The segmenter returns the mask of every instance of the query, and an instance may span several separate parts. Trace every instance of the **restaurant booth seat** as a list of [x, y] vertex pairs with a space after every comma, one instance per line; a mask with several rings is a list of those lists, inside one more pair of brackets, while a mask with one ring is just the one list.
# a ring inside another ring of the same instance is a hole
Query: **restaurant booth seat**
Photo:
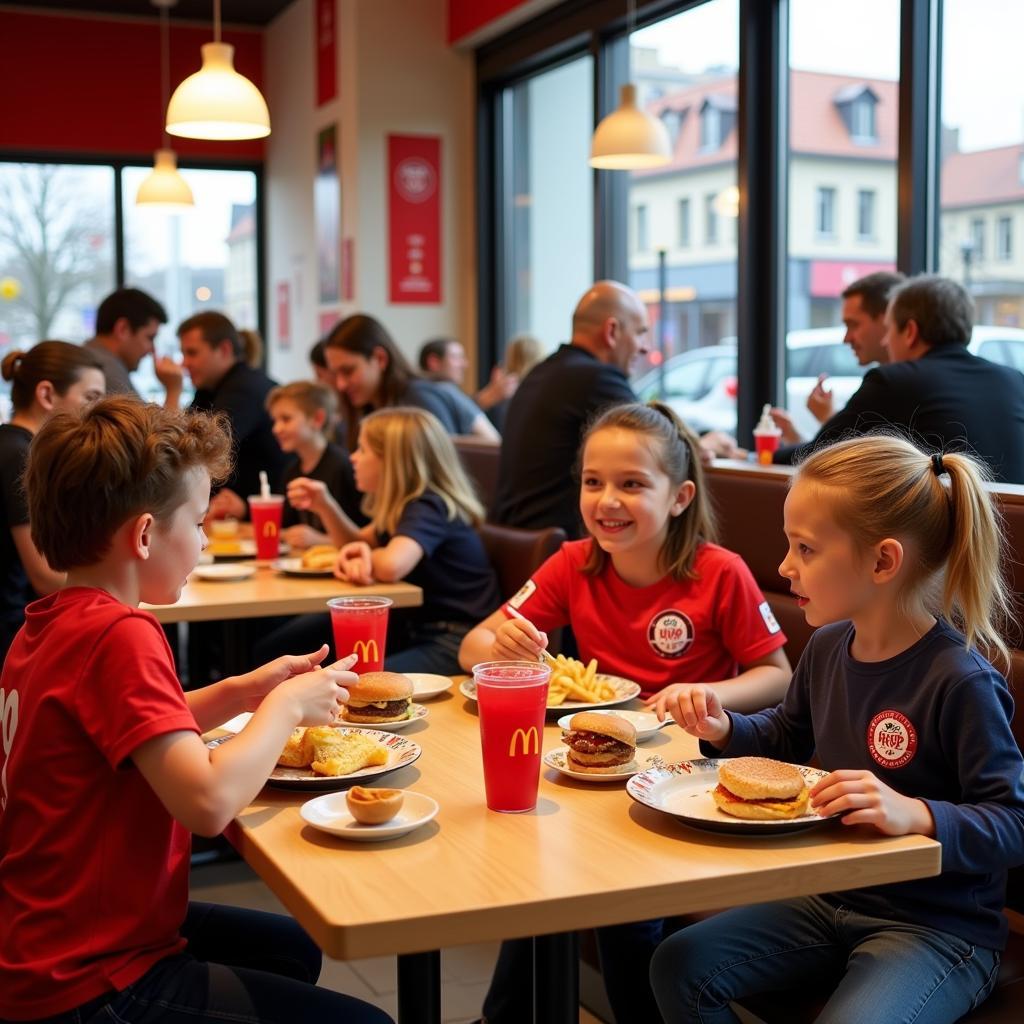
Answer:
[[[760, 467], [720, 460], [706, 471], [707, 488], [718, 520], [719, 543], [743, 556], [788, 640], [785, 650], [794, 667], [812, 632], [778, 570], [788, 546], [783, 531], [783, 507], [793, 470], [788, 467]], [[1016, 1024], [1024, 1019], [1024, 865], [1009, 871], [1006, 914], [1010, 923], [1010, 935], [993, 994], [980, 1008], [962, 1019], [965, 1024]], [[1006, 539], [1006, 572], [1018, 607], [1017, 622], [1024, 622], [1024, 518], [1024, 486], [1003, 484], [990, 486], [1000, 505]], [[809, 1024], [820, 1012], [831, 991], [810, 989], [762, 994], [743, 1002], [743, 1006], [767, 1024]], [[1019, 748], [1024, 749], [1024, 628], [1017, 626], [1010, 628], [1011, 662], [1007, 676], [1017, 706], [1012, 725]], [[593, 967], [597, 967], [596, 946], [591, 935], [584, 935], [581, 944], [582, 957]], [[694, 921], [709, 914], [700, 914], [684, 920]]]

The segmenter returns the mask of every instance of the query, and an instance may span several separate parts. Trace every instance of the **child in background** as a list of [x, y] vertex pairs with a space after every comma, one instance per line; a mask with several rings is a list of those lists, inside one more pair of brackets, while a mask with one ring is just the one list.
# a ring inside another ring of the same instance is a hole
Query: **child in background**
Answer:
[[979, 643], [1005, 660], [1007, 652], [994, 623], [1009, 612], [1008, 594], [1000, 573], [1001, 539], [996, 511], [983, 486], [983, 466], [963, 453], [928, 456], [900, 438], [876, 436], [839, 443], [812, 456], [800, 467], [784, 506], [789, 552], [780, 567], [815, 631], [781, 706], [748, 717], [724, 710], [718, 696], [702, 685], [676, 692], [669, 706], [674, 718], [698, 738], [707, 756], [760, 755], [804, 764], [815, 752], [829, 774], [810, 790], [811, 806], [823, 815], [843, 814], [842, 826], [866, 825], [886, 835], [930, 835], [942, 843], [942, 876], [730, 910], [672, 935], [657, 951], [650, 972], [658, 1004], [667, 1021], [736, 1022], [728, 1001], [757, 992], [831, 981], [836, 987], [818, 1021], [857, 1024], [898, 1019], [930, 1024], [956, 1021], [986, 999], [995, 981], [1008, 927], [1003, 914], [1007, 868], [1024, 862], [1024, 763], [1011, 731], [1012, 703], [1005, 680], [975, 648]]
[[10, 381], [13, 415], [10, 423], [0, 425], [0, 496], [6, 529], [0, 533], [0, 664], [24, 619], [24, 608], [35, 598], [52, 592], [64, 584], [64, 574], [52, 569], [34, 545], [30, 534], [29, 517], [22, 481], [29, 446], [35, 433], [54, 413], [80, 407], [104, 396], [105, 380], [99, 361], [88, 348], [61, 341], [42, 341], [27, 352], [11, 351], [4, 358], [0, 368], [4, 380]]
[[[483, 660], [534, 659], [547, 645], [547, 631], [571, 624], [583, 659], [596, 658], [600, 671], [637, 680], [649, 705], [668, 702], [691, 682], [706, 682], [727, 706], [750, 710], [772, 705], [784, 696], [792, 673], [782, 648], [786, 640], [742, 558], [714, 544], [714, 523], [704, 490], [699, 441], [665, 405], [617, 405], [601, 415], [585, 434], [581, 455], [580, 510], [589, 538], [568, 542], [540, 568], [513, 599], [471, 631], [462, 644], [460, 662], [465, 671]], [[601, 961], [610, 1003], [619, 1023], [658, 1019], [653, 997], [645, 984], [651, 954], [662, 937], [663, 920], [599, 929]], [[514, 982], [512, 944], [507, 944], [484, 1009], [488, 1022], [522, 1020], [530, 995]]]
[[[347, 453], [327, 440], [326, 431], [337, 410], [336, 393], [322, 385], [301, 381], [275, 388], [267, 395], [266, 406], [273, 422], [273, 434], [282, 450], [292, 456], [284, 471], [281, 485], [284, 490], [292, 480], [303, 477], [321, 481], [338, 504], [350, 518], [361, 524], [366, 521], [359, 508], [361, 497], [356, 488], [350, 459]], [[317, 514], [305, 510], [301, 511], [286, 502], [282, 520], [282, 540], [292, 547], [304, 548], [330, 541]]]
[[[174, 603], [201, 553], [211, 480], [226, 475], [231, 441], [218, 421], [204, 414], [174, 413], [127, 398], [109, 398], [79, 412], [54, 416], [40, 429], [29, 452], [26, 485], [34, 543], [51, 566], [69, 576], [65, 588], [30, 605], [0, 677], [3, 750], [0, 771], [0, 939], [0, 1020], [226, 1021], [286, 1022], [316, 1019], [381, 1024], [388, 1016], [358, 1000], [315, 988], [321, 954], [290, 917], [188, 902], [190, 831], [214, 837], [260, 792], [294, 726], [327, 724], [348, 696], [343, 684], [355, 678], [339, 666], [321, 667], [327, 651], [289, 658], [184, 695], [161, 626], [139, 603]], [[210, 751], [199, 735], [244, 710], [255, 712], [249, 724], [230, 742]]]
[[[336, 575], [358, 585], [404, 580], [423, 589], [423, 607], [392, 611], [389, 620], [385, 669], [394, 672], [416, 671], [450, 675], [459, 672], [458, 645], [475, 622], [499, 600], [497, 580], [475, 528], [484, 520], [483, 510], [464, 471], [450, 438], [434, 415], [418, 408], [396, 407], [376, 411], [361, 421], [357, 447], [352, 457], [357, 488], [364, 494], [363, 511], [370, 516], [369, 524], [359, 529], [344, 513], [322, 483], [308, 479], [293, 480], [286, 491], [290, 504], [318, 514], [333, 542], [340, 545]], [[327, 616], [314, 616], [321, 621], [322, 636], [330, 632]]]

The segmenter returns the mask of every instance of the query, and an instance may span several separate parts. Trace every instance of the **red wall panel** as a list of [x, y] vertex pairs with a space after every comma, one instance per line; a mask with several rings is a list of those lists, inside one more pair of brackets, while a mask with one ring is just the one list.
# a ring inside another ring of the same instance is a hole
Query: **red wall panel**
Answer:
[[[0, 148], [148, 157], [161, 143], [163, 113], [160, 96], [160, 43], [158, 22], [42, 15], [6, 10], [0, 16]], [[201, 66], [200, 45], [212, 40], [212, 26], [172, 26], [170, 38], [170, 90]], [[180, 156], [229, 158], [250, 161], [263, 159], [263, 141], [217, 142], [173, 138], [171, 144]], [[235, 46], [235, 68], [262, 89], [263, 41], [260, 31], [224, 31], [222, 40]]]
[[508, 13], [523, 4], [526, 0], [448, 0], [448, 43], [455, 43], [496, 19]]

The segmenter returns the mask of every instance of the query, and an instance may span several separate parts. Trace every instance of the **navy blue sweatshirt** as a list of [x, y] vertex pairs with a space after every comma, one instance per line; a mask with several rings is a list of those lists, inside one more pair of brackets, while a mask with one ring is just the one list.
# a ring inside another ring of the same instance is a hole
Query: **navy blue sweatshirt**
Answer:
[[[1004, 678], [978, 653], [965, 650], [963, 636], [940, 620], [924, 637], [896, 657], [877, 663], [858, 662], [848, 654], [855, 630], [850, 622], [837, 623], [817, 629], [799, 662], [784, 702], [776, 707], [750, 716], [729, 712], [734, 729], [724, 756], [758, 755], [804, 764], [816, 753], [824, 770], [869, 770], [897, 792], [926, 801], [935, 822], [935, 838], [942, 844], [942, 875], [837, 894], [846, 906], [871, 916], [920, 924], [957, 935], [981, 947], [1003, 949], [1008, 929], [1003, 914], [1007, 868], [1024, 863], [1024, 763], [1009, 726], [1014, 707]], [[701, 744], [707, 757], [719, 754], [708, 744]]]

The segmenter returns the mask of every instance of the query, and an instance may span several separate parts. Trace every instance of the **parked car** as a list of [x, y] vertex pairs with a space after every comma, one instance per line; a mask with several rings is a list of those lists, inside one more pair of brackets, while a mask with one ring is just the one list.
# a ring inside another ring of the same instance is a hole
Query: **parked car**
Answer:
[[[696, 349], [671, 357], [664, 365], [645, 372], [632, 383], [639, 398], [645, 401], [661, 396], [691, 427], [700, 432], [715, 429], [735, 434], [737, 385], [735, 339], [729, 338], [718, 345]], [[787, 407], [798, 430], [807, 437], [812, 437], [820, 426], [806, 407], [806, 399], [822, 373], [829, 375], [826, 387], [834, 394], [834, 410], [841, 409], [857, 389], [869, 367], [860, 367], [850, 347], [843, 343], [844, 327], [837, 326], [793, 331], [787, 335]], [[968, 349], [977, 355], [1024, 372], [1024, 329], [979, 324], [974, 328]]]

